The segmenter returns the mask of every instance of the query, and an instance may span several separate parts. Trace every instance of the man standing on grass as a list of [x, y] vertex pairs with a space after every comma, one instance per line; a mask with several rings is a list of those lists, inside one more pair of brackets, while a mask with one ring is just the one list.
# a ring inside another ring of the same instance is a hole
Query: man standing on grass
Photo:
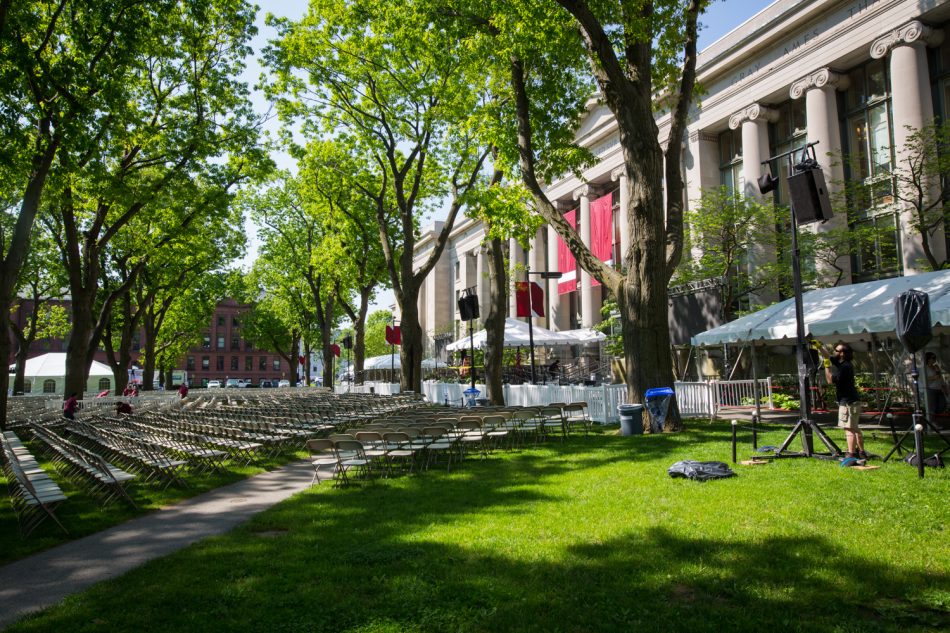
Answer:
[[[825, 357], [823, 362], [825, 369], [826, 379], [835, 385], [837, 402], [839, 407], [838, 420], [838, 426], [844, 428], [847, 442], [847, 449], [846, 458], [858, 458], [866, 459], [867, 455], [864, 448], [863, 435], [859, 425], [859, 419], [861, 406], [855, 382], [855, 376], [852, 362], [853, 358], [853, 351], [849, 345], [844, 343], [838, 343], [834, 349], [834, 356], [830, 358]], [[818, 350], [824, 355], [826, 351], [822, 348]]]

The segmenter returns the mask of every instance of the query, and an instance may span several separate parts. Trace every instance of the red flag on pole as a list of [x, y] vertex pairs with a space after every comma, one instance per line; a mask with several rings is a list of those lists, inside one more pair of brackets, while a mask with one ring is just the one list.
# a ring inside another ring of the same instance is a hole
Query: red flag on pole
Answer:
[[529, 305], [528, 282], [515, 282], [516, 308], [516, 317], [525, 317], [529, 316]]
[[341, 350], [339, 345], [335, 344], [331, 344], [330, 348], [334, 356], [339, 357], [340, 357], [341, 353]]
[[542, 286], [536, 282], [531, 282], [531, 286], [530, 290], [531, 296], [531, 306], [532, 310], [536, 316], [543, 317], [545, 316], [544, 307], [544, 292]]
[[401, 345], [401, 331], [400, 326], [390, 326], [386, 325], [386, 342], [392, 345]]
[[300, 365], [304, 365], [305, 363], [305, 356], [301, 355], [297, 357]]

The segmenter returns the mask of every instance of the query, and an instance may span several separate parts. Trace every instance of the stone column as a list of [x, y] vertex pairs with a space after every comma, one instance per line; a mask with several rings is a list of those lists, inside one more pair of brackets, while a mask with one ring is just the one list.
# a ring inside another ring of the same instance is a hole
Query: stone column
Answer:
[[757, 180], [764, 170], [761, 162], [769, 157], [769, 145], [767, 123], [776, 121], [779, 112], [756, 103], [732, 115], [729, 121], [730, 128], [734, 130], [741, 127], [741, 132], [743, 151], [743, 160], [744, 194], [762, 201], [762, 197], [758, 190]]
[[[477, 292], [481, 304], [486, 306], [489, 299], [490, 289], [490, 282], [488, 272], [488, 255], [485, 247], [480, 245], [477, 249], [476, 254], [476, 284]], [[483, 309], [482, 313], [483, 317], [485, 313]]]
[[[558, 279], [550, 279], [547, 285], [548, 305], [549, 309], [547, 323], [549, 329], [561, 330], [566, 328], [568, 307], [568, 302], [558, 294]], [[548, 244], [547, 254], [548, 258], [548, 270], [555, 271], [559, 270], [558, 253], [558, 242], [559, 238], [556, 231], [551, 225], [546, 228]]]
[[[579, 233], [582, 242], [589, 247], [591, 243], [590, 208], [590, 197], [591, 191], [590, 186], [585, 184], [580, 187], [573, 192], [573, 199], [579, 201], [579, 212], [577, 218]], [[581, 311], [581, 319], [582, 327], [589, 327], [594, 324], [592, 320], [593, 306], [593, 290], [590, 274], [578, 265], [577, 272], [579, 276], [578, 288]]]
[[[899, 169], [906, 164], [904, 147], [912, 134], [933, 121], [932, 95], [927, 61], [926, 46], [938, 46], [943, 40], [943, 32], [930, 28], [915, 20], [896, 29], [876, 40], [871, 47], [871, 57], [879, 59], [890, 53], [889, 68], [891, 80], [892, 129], [895, 147], [896, 164]], [[911, 228], [913, 210], [904, 210], [901, 215], [901, 243], [904, 272], [910, 274], [926, 271], [919, 233]], [[944, 234], [942, 230], [931, 239], [939, 258], [944, 256]]]
[[[815, 148], [816, 158], [822, 169], [828, 189], [832, 196], [840, 190], [844, 177], [841, 161], [841, 141], [836, 91], [848, 89], [849, 82], [847, 76], [841, 75], [828, 68], [822, 68], [798, 80], [791, 85], [790, 96], [793, 100], [805, 97], [808, 142], [819, 141]], [[836, 228], [847, 228], [847, 216], [843, 213], [839, 213], [828, 222], [809, 225], [806, 230], [813, 230], [823, 232]], [[837, 263], [844, 269], [844, 284], [850, 280], [850, 257], [840, 257]]]
[[623, 267], [623, 259], [626, 255], [630, 246], [629, 223], [629, 216], [628, 216], [630, 200], [628, 186], [628, 179], [624, 165], [615, 169], [611, 173], [611, 180], [615, 182], [619, 181], [619, 199], [618, 222], [620, 249], [620, 260], [614, 262], [614, 268], [621, 270]]
[[[737, 129], [741, 126], [743, 157], [744, 196], [760, 201], [764, 199], [758, 190], [757, 181], [765, 169], [761, 162], [770, 157], [767, 124], [777, 120], [779, 112], [755, 103], [731, 116], [729, 121], [730, 129]], [[746, 265], [750, 273], [766, 262], [776, 258], [777, 253], [761, 247], [754, 247], [748, 255]], [[757, 294], [757, 300], [767, 304], [771, 303], [779, 298], [776, 289], [767, 289]]]
[[[718, 167], [720, 163], [719, 142], [718, 135], [700, 131], [693, 131], [688, 136], [688, 141], [684, 159], [686, 175], [685, 179], [687, 202], [691, 209], [699, 205], [704, 190], [710, 190], [718, 188], [721, 184], [721, 177]], [[693, 252], [683, 254], [684, 258], [691, 257], [697, 260], [702, 254], [697, 246]], [[690, 231], [690, 227], [686, 224], [683, 231]]]

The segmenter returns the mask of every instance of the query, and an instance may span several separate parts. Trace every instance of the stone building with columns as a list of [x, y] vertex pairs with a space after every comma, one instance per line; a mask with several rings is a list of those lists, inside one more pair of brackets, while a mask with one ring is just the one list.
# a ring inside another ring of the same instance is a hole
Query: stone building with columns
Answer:
[[[848, 261], [844, 283], [923, 272], [920, 239], [911, 227], [909, 211], [900, 208], [893, 195], [893, 170], [911, 131], [950, 113], [950, 43], [943, 33], [950, 28], [950, 0], [778, 0], [699, 53], [698, 79], [705, 91], [693, 112], [684, 143], [684, 171], [689, 202], [698, 200], [705, 189], [726, 186], [746, 196], [760, 196], [756, 184], [766, 158], [817, 140], [816, 154], [828, 184], [859, 180], [871, 185], [874, 193], [864, 205], [810, 230], [871, 225], [880, 228], [874, 248], [863, 249]], [[546, 186], [547, 194], [576, 226], [586, 243], [599, 245], [602, 260], [618, 262], [628, 246], [621, 181], [625, 176], [614, 118], [607, 107], [592, 99], [577, 132], [577, 142], [591, 150], [598, 160], [579, 177], [571, 174]], [[465, 288], [476, 288], [479, 297], [487, 297], [486, 257], [480, 247], [484, 234], [480, 223], [464, 218], [455, 228], [450, 241], [420, 297], [422, 325], [430, 343], [435, 335], [459, 334], [457, 299]], [[509, 246], [512, 265], [529, 266], [532, 271], [557, 270], [569, 272], [563, 279], [546, 281], [545, 316], [534, 323], [559, 330], [589, 327], [600, 321], [601, 290], [586, 272], [572, 271], [552, 227], [539, 231], [525, 251], [513, 239]], [[783, 179], [774, 195], [776, 203], [787, 204], [786, 163], [772, 171]], [[439, 223], [425, 232], [416, 252], [420, 261], [430, 250]], [[947, 233], [940, 229], [932, 239], [939, 258], [944, 258], [948, 249]], [[662, 144], [669, 144], [669, 118], [657, 119]], [[850, 158], [843, 162], [832, 158], [845, 154]]]

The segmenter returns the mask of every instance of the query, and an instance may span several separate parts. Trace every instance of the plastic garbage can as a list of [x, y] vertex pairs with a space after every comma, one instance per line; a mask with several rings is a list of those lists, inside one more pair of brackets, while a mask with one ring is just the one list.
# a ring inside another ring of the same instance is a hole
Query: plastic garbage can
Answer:
[[620, 416], [621, 432], [622, 436], [638, 435], [643, 434], [643, 424], [642, 415], [644, 407], [642, 404], [625, 404], [618, 405], [618, 411]]
[[480, 390], [473, 388], [469, 388], [465, 390], [464, 389], [463, 393], [465, 400], [465, 407], [475, 407], [477, 399], [480, 394]]
[[658, 433], [663, 431], [663, 427], [668, 413], [670, 404], [674, 394], [673, 389], [666, 387], [661, 388], [655, 388], [647, 390], [645, 394], [646, 405], [651, 417], [651, 432]]

